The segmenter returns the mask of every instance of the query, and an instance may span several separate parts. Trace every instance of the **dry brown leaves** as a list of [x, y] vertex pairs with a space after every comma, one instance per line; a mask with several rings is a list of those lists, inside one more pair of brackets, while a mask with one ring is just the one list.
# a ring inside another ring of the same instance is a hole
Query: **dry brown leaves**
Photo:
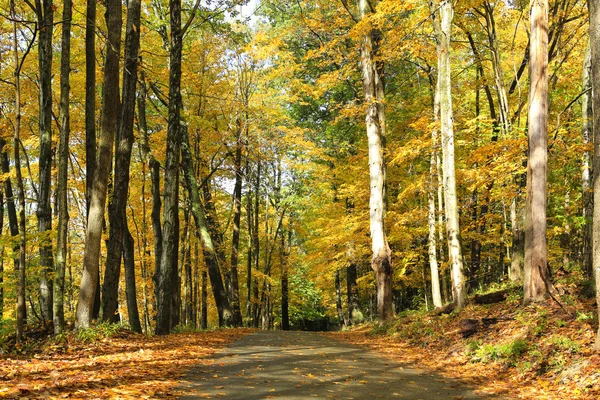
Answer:
[[[499, 304], [491, 306], [467, 306], [459, 316], [423, 316], [418, 320], [413, 317], [400, 318], [394, 328], [385, 334], [373, 335], [370, 327], [365, 327], [348, 332], [333, 333], [334, 337], [355, 344], [370, 348], [396, 361], [410, 363], [416, 367], [434, 371], [443, 376], [472, 387], [477, 393], [504, 399], [600, 399], [600, 356], [591, 350], [595, 332], [588, 321], [568, 319], [563, 311], [550, 302], [544, 306], [523, 308], [513, 304]], [[516, 365], [493, 361], [487, 362], [474, 362], [468, 352], [469, 344], [476, 340], [481, 346], [503, 344], [515, 338], [523, 338], [535, 349], [538, 363], [547, 363], [532, 370], [524, 370], [517, 367], [531, 360], [531, 353], [525, 353]], [[461, 337], [459, 330], [459, 319], [465, 318], [508, 316], [517, 318], [502, 321], [468, 339]], [[552, 342], [556, 337], [565, 337], [580, 346], [578, 351], [559, 350]], [[563, 365], [553, 365], [558, 359]], [[540, 329], [540, 320], [546, 325]]]
[[47, 348], [41, 353], [27, 359], [0, 359], [0, 398], [82, 398], [86, 399], [115, 398], [126, 399], [163, 398], [176, 397], [182, 394], [176, 386], [180, 377], [192, 366], [209, 362], [206, 358], [220, 348], [250, 332], [245, 329], [225, 330], [199, 333], [179, 334], [149, 338], [142, 335], [125, 334], [85, 346], [62, 348]]

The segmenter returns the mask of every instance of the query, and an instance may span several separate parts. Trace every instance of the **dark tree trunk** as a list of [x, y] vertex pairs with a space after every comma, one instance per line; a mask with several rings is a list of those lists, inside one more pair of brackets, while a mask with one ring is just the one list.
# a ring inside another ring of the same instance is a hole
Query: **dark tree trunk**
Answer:
[[172, 280], [173, 270], [177, 266], [173, 264], [174, 255], [177, 251], [179, 233], [177, 228], [178, 214], [178, 176], [181, 141], [181, 92], [180, 88], [181, 78], [182, 44], [181, 19], [181, 0], [170, 0], [170, 14], [171, 36], [170, 59], [169, 106], [164, 193], [163, 235], [161, 261], [158, 282], [157, 313], [156, 334], [168, 334], [170, 330], [172, 305]]
[[231, 305], [233, 313], [233, 324], [236, 326], [242, 326], [242, 317], [240, 307], [238, 273], [238, 258], [240, 235], [241, 209], [242, 187], [242, 175], [241, 164], [242, 160], [241, 125], [241, 121], [238, 121], [238, 131], [237, 144], [234, 162], [235, 181], [234, 192], [234, 210], [233, 223], [232, 246], [230, 263], [231, 273]]
[[152, 203], [151, 216], [153, 232], [155, 262], [153, 279], [154, 283], [155, 302], [158, 297], [158, 277], [160, 273], [160, 265], [162, 254], [162, 229], [160, 213], [161, 209], [160, 178], [160, 164], [151, 152], [149, 146], [148, 131], [146, 117], [146, 106], [147, 88], [146, 88], [144, 71], [140, 71], [140, 88], [138, 96], [138, 122], [140, 130], [140, 148], [142, 156], [149, 167], [151, 178], [151, 189]]
[[338, 320], [340, 325], [347, 325], [347, 321], [345, 320], [342, 306], [341, 283], [340, 274], [340, 270], [336, 270], [334, 278], [335, 282], [336, 298], [336, 305]]
[[110, 230], [107, 248], [107, 255], [102, 293], [102, 319], [109, 322], [117, 311], [118, 299], [118, 288], [125, 231], [127, 231], [126, 210], [129, 188], [130, 165], [133, 140], [133, 127], [135, 111], [138, 58], [140, 43], [140, 27], [141, 5], [140, 0], [129, 0], [128, 5], [124, 57], [122, 101], [119, 123], [116, 139], [115, 165], [113, 179], [113, 193], [112, 200], [109, 205], [109, 216]]
[[346, 273], [347, 277], [347, 286], [348, 308], [348, 325], [352, 325], [355, 319], [355, 314], [360, 312], [358, 301], [357, 271], [356, 264], [352, 263], [347, 267]]
[[219, 316], [219, 326], [230, 325], [232, 317], [229, 301], [225, 288], [219, 267], [219, 259], [217, 251], [216, 244], [213, 240], [200, 198], [199, 190], [193, 167], [188, 135], [187, 128], [182, 129], [182, 136], [183, 142], [181, 147], [182, 153], [182, 169], [184, 170], [185, 180], [191, 204], [192, 214], [199, 232], [200, 239], [202, 244], [202, 249], [207, 267]]
[[[259, 230], [259, 220], [260, 198], [260, 184], [261, 168], [260, 159], [257, 162], [257, 170], [254, 189], [255, 202], [254, 203], [253, 228], [252, 236], [253, 240], [254, 268], [256, 272], [259, 270], [260, 256], [260, 242], [258, 234]], [[259, 288], [258, 279], [254, 278], [252, 286], [254, 301], [252, 304], [252, 327], [258, 328], [259, 320], [258, 322], [259, 298]]]
[[208, 326], [208, 316], [207, 297], [208, 293], [207, 288], [207, 274], [206, 269], [202, 269], [201, 290], [201, 329], [207, 330]]
[[[4, 181], [3, 186], [3, 193], [6, 200], [6, 206], [8, 215], [9, 229], [10, 234], [13, 240], [17, 239], [19, 232], [19, 226], [11, 180], [8, 176]], [[7, 150], [5, 147], [7, 144], [4, 138], [0, 138], [0, 158], [1, 170], [3, 174], [9, 174], [10, 170], [9, 165], [10, 165]], [[18, 243], [14, 243], [13, 247], [14, 253], [13, 259], [15, 272], [19, 270], [19, 247]], [[2, 221], [4, 221], [4, 201], [2, 207]], [[3, 286], [0, 286], [3, 291]]]
[[136, 286], [135, 270], [134, 247], [134, 240], [125, 220], [124, 226], [123, 245], [123, 257], [125, 273], [126, 287], [126, 297], [128, 312], [128, 318], [131, 330], [141, 334], [142, 330], [138, 308]]
[[52, 231], [52, 214], [50, 196], [51, 192], [52, 148], [52, 44], [54, 17], [54, 5], [52, 0], [36, 0], [36, 9], [39, 32], [38, 60], [39, 74], [39, 131], [40, 135], [39, 152], [39, 174], [38, 205], [36, 213], [38, 221], [38, 230], [40, 234], [40, 266], [42, 270], [42, 275], [40, 279], [40, 300], [41, 316], [45, 321], [52, 320], [53, 271], [52, 248], [51, 237], [45, 232]]
[[53, 301], [54, 333], [59, 334], [63, 331], [65, 322], [64, 317], [64, 285], [67, 253], [69, 213], [68, 208], [67, 189], [69, 150], [70, 120], [69, 107], [70, 79], [70, 46], [72, 7], [72, 0], [64, 0], [62, 32], [60, 86], [61, 86], [59, 119], [60, 125], [59, 160], [59, 166], [57, 190], [58, 202], [58, 233], [54, 285]]
[[[89, 216], [89, 212], [91, 201], [91, 195], [93, 188], [93, 181], [97, 163], [96, 140], [96, 57], [95, 47], [96, 27], [96, 1], [87, 1], [86, 21], [85, 32], [85, 63], [86, 67], [85, 78], [86, 91], [85, 96], [86, 167], [86, 223]], [[100, 308], [100, 277], [98, 272], [97, 283], [92, 314], [92, 319], [98, 319]]]
[[108, 41], [104, 72], [103, 97], [102, 127], [98, 150], [98, 163], [95, 172], [86, 234], [84, 255], [83, 272], [77, 309], [77, 327], [86, 328], [90, 326], [98, 281], [100, 252], [105, 208], [114, 140], [118, 128], [119, 106], [119, 60], [121, 39], [122, 17], [121, 1], [115, 0], [107, 0], [107, 10], [106, 15], [107, 21]]

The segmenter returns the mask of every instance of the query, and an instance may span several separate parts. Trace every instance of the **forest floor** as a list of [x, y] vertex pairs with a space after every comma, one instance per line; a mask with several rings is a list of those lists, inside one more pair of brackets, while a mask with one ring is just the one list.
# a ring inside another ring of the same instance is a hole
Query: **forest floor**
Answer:
[[[432, 313], [408, 312], [401, 314], [392, 324], [382, 327], [375, 325], [363, 325], [345, 332], [331, 333], [336, 338], [366, 347], [385, 355], [391, 359], [428, 369], [448, 378], [455, 379], [478, 389], [478, 393], [498, 396], [504, 399], [600, 399], [600, 354], [592, 352], [597, 325], [594, 300], [580, 301], [578, 297], [561, 296], [561, 305], [551, 299], [540, 305], [521, 306], [521, 297], [516, 293], [501, 303], [486, 305], [468, 305], [459, 313], [454, 312], [447, 315], [436, 315]], [[465, 319], [480, 321], [475, 332], [466, 335], [461, 321]]]
[[249, 333], [248, 329], [232, 329], [195, 333], [187, 333], [148, 337], [122, 329], [106, 332], [96, 329], [77, 333], [71, 332], [57, 339], [52, 338], [41, 342], [32, 341], [16, 352], [0, 355], [0, 398], [24, 398], [133, 399], [168, 398], [180, 397], [183, 393], [176, 387], [180, 379], [191, 366], [210, 362], [207, 357], [219, 349]]

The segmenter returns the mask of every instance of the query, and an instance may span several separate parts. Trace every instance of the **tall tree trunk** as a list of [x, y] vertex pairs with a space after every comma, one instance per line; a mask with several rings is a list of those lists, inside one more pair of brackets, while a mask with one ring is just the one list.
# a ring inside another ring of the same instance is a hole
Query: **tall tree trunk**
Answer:
[[530, 22], [531, 39], [530, 44], [530, 77], [528, 131], [529, 140], [527, 200], [526, 209], [524, 288], [524, 304], [543, 300], [548, 292], [549, 281], [547, 267], [546, 215], [547, 177], [547, 134], [548, 112], [548, 0], [533, 0], [531, 7]]
[[[10, 234], [13, 239], [13, 269], [18, 275], [20, 258], [19, 229], [19, 223], [16, 208], [11, 179], [8, 175], [10, 171], [10, 164], [7, 150], [8, 145], [4, 138], [0, 138], [0, 156], [1, 170], [7, 177], [4, 181], [3, 187], [4, 191], [4, 195], [6, 202], [6, 207], [8, 215], [9, 228]], [[15, 104], [15, 129], [20, 126], [20, 104]], [[20, 77], [15, 74], [15, 87], [17, 87], [17, 82], [18, 80], [18, 88], [20, 93]], [[16, 62], [18, 59], [18, 54], [15, 60]]]
[[250, 169], [248, 163], [248, 158], [246, 157], [247, 192], [246, 197], [247, 203], [246, 208], [248, 237], [247, 244], [247, 265], [246, 288], [247, 289], [246, 296], [246, 308], [247, 326], [250, 327], [252, 322], [252, 276], [253, 254], [253, 222], [252, 191], [250, 179]]
[[[22, 62], [19, 58], [19, 49], [17, 33], [17, 17], [15, 9], [15, 1], [10, 0], [10, 12], [13, 22], [14, 70], [15, 86], [15, 117], [13, 143], [16, 181], [18, 190], [19, 208], [18, 233], [19, 235], [18, 254], [15, 258], [14, 266], [17, 277], [16, 306], [17, 310], [16, 321], [16, 342], [20, 343], [22, 339], [27, 319], [26, 302], [26, 231], [25, 208], [25, 192], [21, 170], [20, 151], [21, 107], [20, 99], [21, 95], [20, 77]], [[14, 237], [16, 217], [11, 222], [11, 203], [9, 199], [8, 209], [9, 211], [9, 223], [11, 230], [11, 234]], [[8, 158], [3, 156], [3, 170], [8, 170]], [[10, 185], [10, 181], [6, 180], [4, 186], [8, 189]]]
[[58, 194], [58, 233], [54, 285], [54, 300], [53, 310], [55, 334], [60, 334], [64, 328], [64, 285], [67, 251], [69, 214], [68, 212], [67, 187], [69, 155], [70, 118], [69, 109], [70, 77], [70, 44], [72, 9], [72, 0], [64, 0], [63, 14], [61, 56], [61, 74], [60, 78], [61, 84], [59, 117], [60, 125], [59, 160], [59, 166], [57, 190]]
[[[86, 223], [89, 217], [89, 212], [93, 187], [93, 182], [97, 160], [97, 154], [96, 147], [97, 143], [96, 134], [96, 56], [95, 48], [96, 28], [96, 1], [87, 1], [86, 10], [85, 41], [85, 85], [86, 89], [85, 96], [85, 109], [86, 165]], [[92, 314], [92, 319], [98, 319], [100, 308], [100, 278], [98, 269], [97, 283]]]
[[110, 231], [108, 241], [104, 280], [102, 291], [102, 303], [101, 318], [105, 321], [111, 321], [117, 310], [118, 288], [125, 231], [128, 231], [126, 217], [126, 210], [129, 188], [130, 167], [133, 136], [136, 95], [137, 72], [139, 60], [141, 0], [129, 0], [128, 5], [124, 57], [122, 100], [118, 129], [116, 137], [116, 148], [112, 200], [109, 205], [109, 215]]
[[202, 275], [201, 280], [201, 314], [200, 323], [201, 329], [206, 330], [208, 327], [208, 318], [207, 295], [208, 297], [207, 288], [207, 278], [208, 280], [206, 268], [203, 268], [201, 275]]
[[38, 62], [39, 72], [39, 131], [40, 135], [39, 152], [39, 177], [38, 204], [36, 213], [38, 221], [38, 230], [40, 234], [40, 265], [42, 272], [40, 279], [40, 300], [41, 316], [45, 321], [52, 320], [52, 309], [53, 305], [52, 298], [53, 289], [52, 241], [48, 233], [52, 231], [52, 215], [50, 199], [51, 189], [52, 149], [52, 44], [54, 17], [54, 5], [52, 0], [36, 0], [37, 23], [39, 30]]
[[438, 59], [438, 79], [440, 102], [440, 114], [442, 141], [442, 156], [447, 240], [448, 244], [448, 258], [450, 269], [452, 285], [452, 292], [455, 304], [459, 308], [463, 307], [466, 301], [466, 285], [463, 267], [463, 259], [460, 236], [455, 170], [454, 148], [453, 113], [451, 90], [451, 83], [450, 46], [453, 11], [452, 1], [444, 1], [439, 4], [430, 3], [436, 40]]
[[242, 317], [240, 307], [238, 273], [238, 261], [240, 233], [241, 211], [242, 189], [242, 144], [241, 140], [242, 124], [241, 120], [238, 120], [238, 130], [235, 156], [234, 163], [235, 183], [233, 196], [234, 200], [233, 232], [232, 235], [232, 246], [230, 262], [231, 274], [231, 305], [233, 313], [233, 324], [236, 326], [242, 326]]
[[150, 150], [149, 144], [147, 123], [146, 116], [146, 105], [147, 91], [143, 69], [140, 73], [140, 88], [138, 96], [138, 124], [140, 131], [140, 149], [144, 160], [149, 166], [151, 181], [151, 193], [152, 201], [151, 218], [153, 231], [154, 249], [154, 257], [155, 261], [153, 278], [154, 284], [155, 302], [158, 297], [158, 279], [160, 272], [160, 265], [162, 254], [162, 229], [160, 213], [161, 209], [160, 178], [160, 164]]
[[591, 81], [591, 55], [589, 47], [584, 60], [583, 73], [582, 72], [583, 81], [583, 90], [586, 91], [582, 96], [582, 133], [583, 143], [586, 148], [583, 153], [582, 168], [582, 183], [583, 215], [584, 220], [583, 231], [583, 272], [589, 279], [593, 277], [593, 254], [592, 239], [594, 196], [592, 186], [592, 161], [593, 163], [592, 151], [588, 150], [586, 146], [591, 146], [593, 142], [593, 120], [594, 116], [592, 100]]
[[[255, 196], [252, 233], [253, 242], [254, 266], [254, 271], [259, 271], [260, 259], [259, 221], [260, 197], [260, 188], [261, 166], [260, 158], [257, 161], [257, 169], [254, 186], [254, 198]], [[257, 313], [259, 306], [258, 302], [259, 298], [258, 277], [254, 277], [252, 284], [253, 300], [252, 305], [252, 326], [258, 329], [258, 322]]]
[[219, 267], [219, 261], [216, 246], [210, 233], [205, 214], [201, 203], [199, 190], [194, 171], [187, 129], [185, 127], [181, 130], [182, 142], [181, 150], [182, 156], [182, 167], [185, 177], [185, 181], [189, 195], [192, 212], [196, 225], [198, 229], [202, 245], [202, 249], [207, 267], [219, 316], [219, 326], [231, 325], [232, 314], [229, 302]]
[[90, 326], [98, 277], [100, 252], [104, 215], [114, 139], [117, 131], [119, 111], [119, 62], [121, 38], [122, 18], [121, 2], [117, 0], [107, 0], [107, 10], [106, 14], [107, 22], [108, 40], [104, 70], [102, 126], [98, 149], [98, 163], [95, 172], [88, 221], [86, 231], [83, 272], [76, 314], [77, 319], [76, 324], [79, 328], [86, 328]]
[[172, 305], [172, 279], [173, 271], [177, 266], [173, 262], [178, 249], [178, 241], [179, 235], [178, 228], [178, 176], [181, 140], [181, 92], [180, 88], [181, 80], [182, 45], [181, 16], [181, 0], [169, 0], [171, 33], [170, 56], [169, 103], [169, 107], [165, 172], [164, 195], [163, 225], [162, 232], [163, 236], [161, 262], [158, 280], [157, 315], [156, 334], [168, 334], [170, 330]]
[[[10, 0], [10, 11], [13, 22], [14, 70], [15, 86], [15, 117], [13, 143], [15, 170], [19, 204], [19, 216], [18, 225], [19, 243], [16, 247], [18, 254], [14, 259], [14, 266], [17, 277], [17, 282], [16, 305], [17, 310], [16, 321], [16, 342], [19, 343], [22, 339], [27, 320], [26, 299], [26, 231], [25, 208], [25, 191], [21, 172], [20, 151], [21, 107], [20, 99], [21, 95], [20, 76], [23, 59], [19, 60], [17, 29], [17, 17], [15, 9], [15, 1]], [[16, 214], [15, 218], [11, 218], [11, 208], [14, 208], [14, 201], [9, 201], [8, 205], [9, 215], [9, 225], [11, 229], [11, 234], [13, 237], [15, 232]], [[3, 153], [2, 165], [3, 171], [8, 169], [8, 157], [4, 157]], [[9, 196], [9, 187], [11, 193], [10, 181], [6, 179], [5, 186], [7, 189], [7, 196]]]
[[[361, 39], [360, 55], [364, 96], [366, 107], [366, 126], [369, 148], [370, 184], [370, 228], [372, 247], [372, 268], [376, 276], [377, 288], [377, 310], [380, 323], [385, 323], [393, 317], [392, 289], [392, 268], [391, 251], [387, 240], [385, 226], [386, 202], [386, 172], [385, 149], [385, 99], [383, 75], [383, 65], [382, 61], [376, 61], [379, 56], [379, 47], [381, 39], [381, 33], [375, 30], [367, 20], [366, 31]], [[358, 0], [359, 19], [363, 20], [373, 12], [378, 1]]]
[[[281, 308], [282, 330], [290, 330], [289, 313], [289, 292], [288, 265], [289, 251], [286, 253], [284, 245], [284, 237], [282, 234], [281, 241], [281, 270]], [[288, 249], [292, 248], [291, 247], [292, 230], [289, 228], [288, 237]]]
[[[593, 127], [600, 127], [600, 0], [591, 0], [588, 2], [589, 8], [590, 38], [592, 72], [591, 76], [593, 99]], [[596, 195], [594, 199], [593, 232], [593, 264], [596, 287], [596, 300], [599, 314], [600, 316], [600, 196]], [[594, 171], [600, 171], [600, 129], [594, 129], [594, 155], [593, 159]], [[600, 193], [600, 173], [593, 173], [593, 183], [594, 193]], [[600, 352], [600, 326], [599, 326], [594, 349]]]
[[137, 291], [135, 273], [134, 240], [125, 220], [124, 226], [123, 243], [123, 257], [125, 273], [126, 287], [126, 298], [128, 313], [128, 321], [133, 332], [141, 333], [142, 329], [139, 314], [137, 300]]
[[[340, 271], [341, 270], [337, 269], [334, 274], [334, 278], [336, 295], [336, 307], [338, 319], [340, 326], [347, 326], [347, 322], [344, 317], [344, 314], [342, 305], [341, 284]], [[283, 286], [282, 288], [282, 295], [283, 293]], [[287, 286], [287, 281], [286, 284]]]
[[[437, 188], [437, 154], [439, 150], [438, 141], [439, 143], [439, 135], [437, 125], [432, 131], [432, 138], [430, 162], [428, 197], [428, 225], [429, 229], [428, 240], [428, 246], [429, 262], [431, 278], [432, 295], [434, 307], [441, 307], [443, 304], [441, 294], [440, 282], [437, 255], [436, 204], [435, 199]], [[439, 121], [439, 85], [436, 83], [433, 93], [433, 114], [435, 123]]]

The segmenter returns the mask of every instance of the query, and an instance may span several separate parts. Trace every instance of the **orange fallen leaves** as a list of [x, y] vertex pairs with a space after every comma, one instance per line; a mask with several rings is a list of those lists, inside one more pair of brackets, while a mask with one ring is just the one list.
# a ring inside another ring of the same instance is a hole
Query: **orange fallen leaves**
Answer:
[[[468, 306], [459, 316], [449, 317], [421, 316], [422, 320], [414, 321], [409, 317], [399, 318], [396, 322], [397, 326], [402, 326], [409, 332], [413, 323], [433, 326], [438, 336], [433, 338], [422, 328], [411, 331], [407, 338], [392, 334], [374, 335], [368, 325], [346, 332], [331, 333], [334, 337], [350, 343], [370, 348], [394, 361], [433, 371], [450, 380], [456, 381], [457, 385], [467, 385], [475, 389], [476, 393], [509, 399], [600, 399], [600, 356], [591, 351], [594, 333], [585, 322], [570, 320], [566, 322], [564, 312], [553, 303], [537, 308], [524, 308], [503, 303], [490, 306]], [[543, 362], [548, 363], [551, 356], [560, 357], [565, 366], [544, 369], [540, 368], [536, 371], [523, 371], [500, 362], [473, 362], [467, 354], [468, 343], [478, 340], [482, 345], [503, 343], [510, 336], [522, 337], [522, 330], [526, 329], [530, 323], [527, 341], [538, 348]], [[460, 318], [476, 318], [506, 315], [520, 313], [521, 317], [498, 324], [467, 339], [460, 337], [458, 326]], [[549, 343], [553, 337], [564, 337], [582, 345], [576, 353], [565, 350], [561, 353]], [[537, 335], [531, 333], [531, 329], [536, 332], [535, 322], [539, 319], [548, 325]]]
[[179, 378], [192, 366], [209, 362], [207, 358], [216, 350], [252, 331], [245, 329], [226, 330], [197, 333], [180, 334], [158, 337], [146, 337], [142, 335], [127, 334], [120, 337], [102, 340], [94, 345], [60, 349], [48, 348], [41, 353], [28, 358], [8, 358], [0, 359], [0, 398], [80, 398], [95, 399], [110, 398], [131, 399], [168, 398], [180, 396], [183, 392], [177, 386]]

